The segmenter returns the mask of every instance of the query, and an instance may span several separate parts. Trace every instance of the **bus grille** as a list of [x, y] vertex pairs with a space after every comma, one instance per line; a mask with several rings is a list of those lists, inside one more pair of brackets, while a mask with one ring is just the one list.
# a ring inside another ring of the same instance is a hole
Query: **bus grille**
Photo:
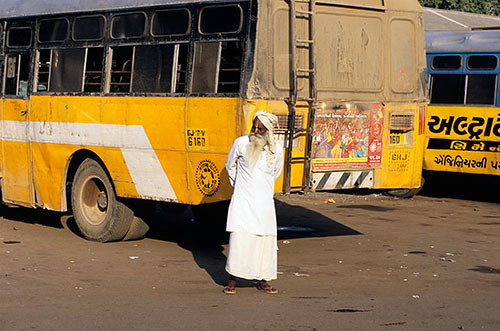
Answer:
[[[288, 127], [288, 119], [289, 119], [288, 115], [280, 115], [276, 114], [277, 118], [278, 116], [278, 121], [279, 129], [287, 129]], [[296, 114], [295, 118], [295, 122], [294, 124], [295, 128], [303, 128], [303, 115], [297, 114]]]
[[414, 126], [414, 115], [412, 114], [391, 114], [390, 123], [390, 130], [399, 130], [397, 131], [403, 130], [405, 131], [409, 130], [413, 130]]

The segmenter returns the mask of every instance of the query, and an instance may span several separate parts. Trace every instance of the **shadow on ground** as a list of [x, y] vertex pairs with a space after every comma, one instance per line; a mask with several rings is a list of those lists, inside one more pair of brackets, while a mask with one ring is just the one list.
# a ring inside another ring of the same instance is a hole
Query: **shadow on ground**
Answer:
[[[172, 242], [191, 252], [194, 260], [200, 268], [206, 270], [216, 284], [224, 285], [227, 281], [227, 275], [224, 269], [226, 258], [223, 245], [227, 245], [228, 237], [225, 228], [228, 203], [219, 203], [204, 207], [192, 207], [177, 205], [156, 206], [154, 211], [147, 221], [151, 228], [145, 237], [151, 239]], [[278, 240], [286, 240], [317, 237], [329, 237], [362, 234], [321, 214], [305, 208], [276, 200], [276, 207], [278, 222]], [[64, 228], [81, 238], [74, 219], [71, 215], [43, 210], [18, 207], [4, 207], [2, 209], [2, 216], [7, 219], [26, 223], [37, 224], [57, 228]]]
[[[197, 209], [186, 208], [183, 212], [171, 213], [161, 212], [157, 213], [154, 220], [151, 224], [151, 229], [147, 236], [148, 238], [173, 242], [192, 253], [193, 258], [199, 267], [205, 270], [218, 285], [226, 285], [228, 277], [224, 269], [226, 257], [223, 253], [223, 247], [228, 241], [228, 235], [225, 231], [225, 226], [227, 210], [227, 204], [212, 205], [205, 213], [203, 208]], [[357, 231], [314, 211], [298, 206], [291, 205], [281, 201], [276, 200], [276, 207], [278, 222], [278, 240], [286, 240], [316, 237], [329, 237], [362, 234]], [[254, 286], [251, 282], [247, 286]]]
[[430, 172], [426, 171], [423, 175], [425, 179], [425, 183], [419, 195], [438, 198], [450, 198], [475, 201], [490, 202], [500, 202], [500, 196], [497, 190], [500, 184], [500, 176], [467, 174], [440, 172]]

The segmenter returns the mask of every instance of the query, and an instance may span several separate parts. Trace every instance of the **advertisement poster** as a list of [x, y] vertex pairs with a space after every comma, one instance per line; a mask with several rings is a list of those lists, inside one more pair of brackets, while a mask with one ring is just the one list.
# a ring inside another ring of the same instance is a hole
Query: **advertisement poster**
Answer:
[[316, 111], [313, 134], [312, 171], [325, 171], [339, 169], [347, 169], [351, 168], [362, 169], [372, 168], [380, 166], [381, 162], [383, 134], [384, 106], [379, 103], [361, 103], [355, 104], [348, 103], [344, 104], [323, 104], [321, 108]]
[[426, 149], [424, 155], [424, 169], [428, 170], [493, 175], [500, 175], [500, 115], [497, 108], [483, 107], [437, 106], [429, 106], [427, 113]]

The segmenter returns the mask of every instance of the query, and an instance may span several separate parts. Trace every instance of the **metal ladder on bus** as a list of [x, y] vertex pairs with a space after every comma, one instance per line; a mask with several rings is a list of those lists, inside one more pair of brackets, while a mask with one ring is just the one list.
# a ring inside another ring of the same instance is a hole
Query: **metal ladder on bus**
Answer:
[[[287, 100], [289, 113], [288, 118], [288, 126], [285, 135], [286, 150], [285, 167], [285, 193], [296, 192], [308, 192], [310, 188], [310, 176], [313, 132], [315, 111], [317, 107], [317, 97], [315, 55], [315, 44], [314, 40], [315, 22], [315, 0], [289, 0], [290, 12], [290, 95]], [[292, 164], [303, 163], [304, 167], [303, 180], [302, 185], [296, 186], [291, 186], [291, 178]], [[293, 156], [293, 144], [294, 138], [301, 135], [306, 135], [306, 144], [303, 156]], [[307, 128], [296, 128], [295, 125], [297, 108], [308, 108], [308, 113]], [[300, 49], [308, 51], [308, 68], [299, 68], [297, 62], [299, 57], [298, 53]], [[298, 80], [305, 81], [308, 85], [308, 97], [298, 97]], [[300, 21], [307, 22], [306, 38], [302, 39], [297, 38], [297, 26]], [[302, 9], [297, 9], [297, 5], [308, 8], [306, 10]]]

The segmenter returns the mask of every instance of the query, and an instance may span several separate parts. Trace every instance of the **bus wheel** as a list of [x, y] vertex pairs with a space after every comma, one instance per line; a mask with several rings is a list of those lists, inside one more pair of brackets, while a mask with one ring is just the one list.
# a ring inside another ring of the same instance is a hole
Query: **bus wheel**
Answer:
[[133, 211], [124, 204], [117, 200], [110, 180], [101, 166], [94, 159], [86, 159], [77, 169], [73, 183], [71, 193], [71, 198], [73, 213], [76, 223], [83, 236], [89, 240], [102, 242], [115, 241], [123, 239], [129, 230], [134, 217]]
[[421, 179], [421, 184], [419, 187], [410, 189], [399, 189], [384, 191], [384, 195], [401, 198], [410, 198], [419, 193], [421, 190], [423, 186], [425, 181], [423, 175]]

